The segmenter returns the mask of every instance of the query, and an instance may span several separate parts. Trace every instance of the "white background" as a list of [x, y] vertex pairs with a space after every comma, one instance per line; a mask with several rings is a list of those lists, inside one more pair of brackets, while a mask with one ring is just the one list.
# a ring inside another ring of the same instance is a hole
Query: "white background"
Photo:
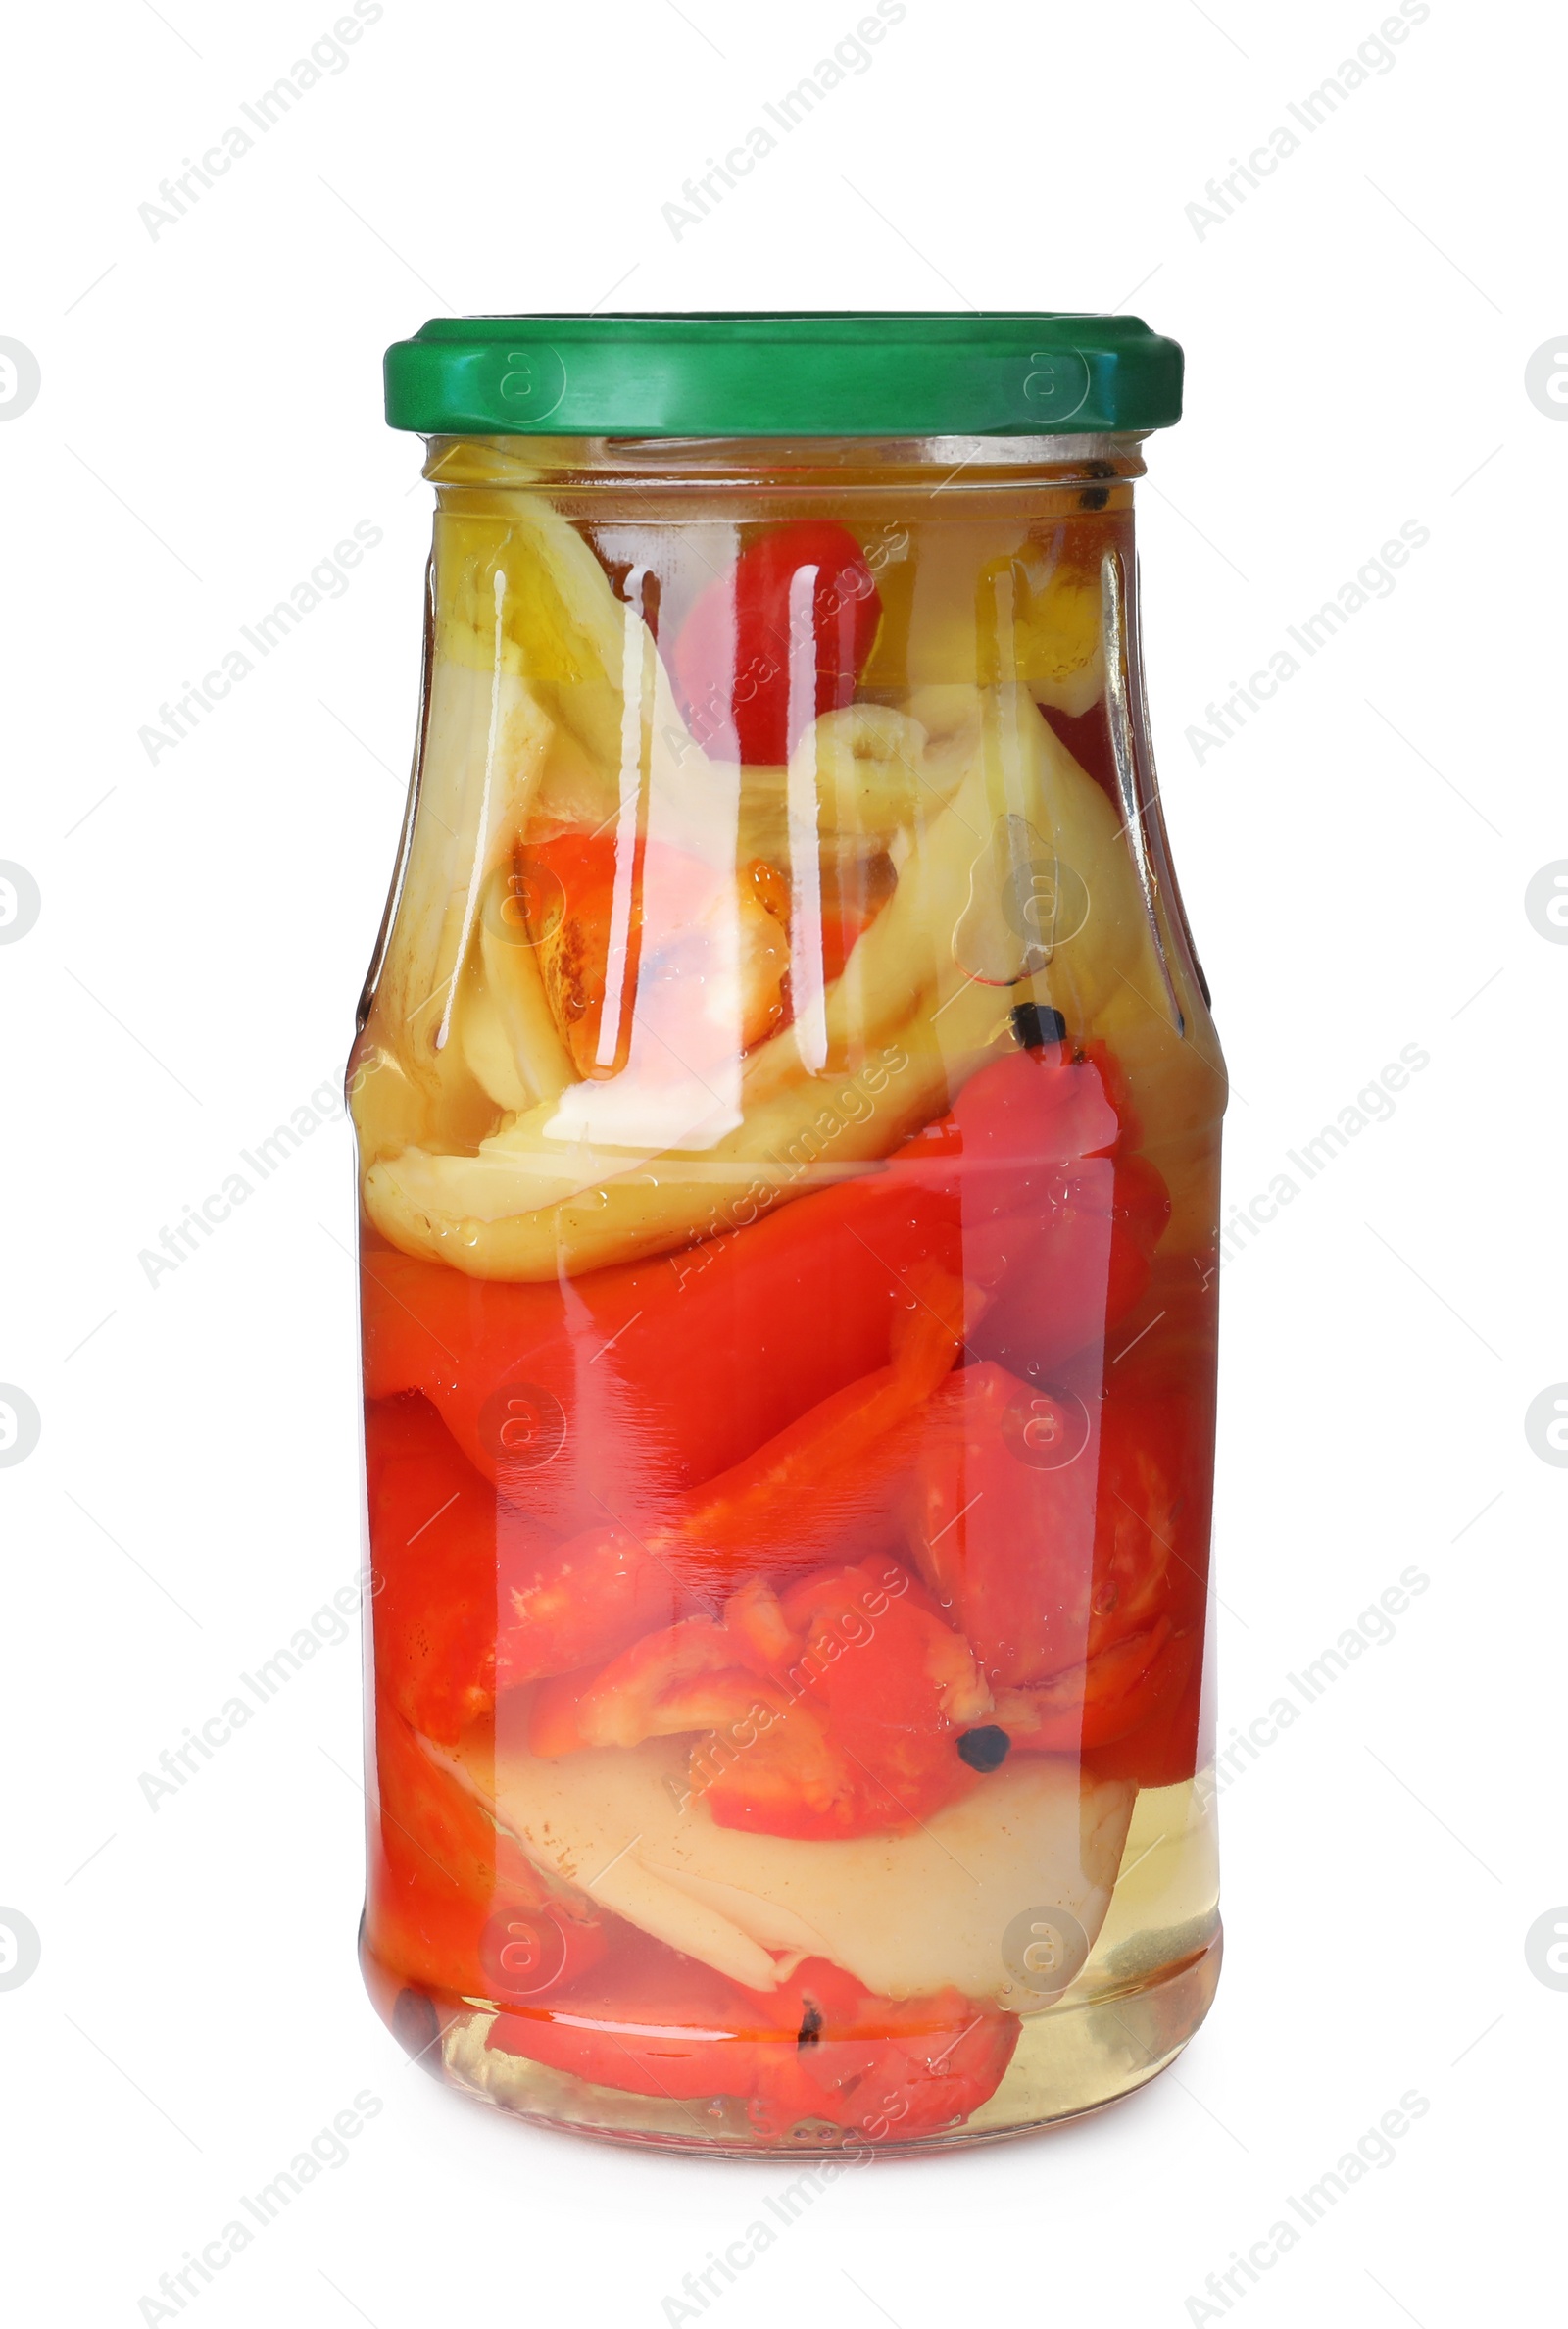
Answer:
[[[150, 1286], [137, 1256], [342, 1064], [391, 865], [412, 735], [428, 491], [378, 411], [381, 349], [445, 308], [1129, 307], [1187, 345], [1189, 419], [1153, 445], [1141, 506], [1152, 708], [1176, 853], [1234, 1071], [1227, 1190], [1248, 1201], [1406, 1044], [1431, 1065], [1227, 1269], [1220, 1485], [1222, 1734], [1250, 1723], [1411, 1563], [1430, 1587], [1223, 1796], [1228, 1965], [1211, 2020], [1173, 2073], [1110, 2114], [1035, 2142], [848, 2175], [701, 2317], [849, 2329], [1003, 2321], [1444, 2324], [1522, 2317], [1561, 2203], [1551, 2132], [1568, 2003], [1526, 1964], [1526, 1930], [1568, 1896], [1560, 1810], [1564, 1474], [1526, 1444], [1526, 1406], [1568, 1372], [1560, 1189], [1563, 934], [1531, 925], [1526, 883], [1568, 850], [1560, 736], [1543, 702], [1560, 662], [1565, 406], [1532, 404], [1525, 365], [1568, 321], [1560, 259], [1562, 31], [1546, 13], [1444, 1], [1228, 219], [1187, 213], [1378, 27], [1382, 0], [977, 8], [924, 0], [710, 218], [675, 237], [661, 209], [853, 28], [858, 0], [540, 8], [401, 0], [184, 218], [151, 235], [137, 209], [329, 28], [333, 7], [102, 0], [13, 24], [5, 141], [10, 253], [0, 328], [40, 362], [37, 401], [0, 425], [8, 683], [0, 851], [39, 884], [37, 926], [0, 953], [9, 1105], [0, 1375], [37, 1403], [39, 1445], [3, 1472], [5, 1827], [0, 1896], [42, 1935], [39, 1970], [0, 1996], [8, 2318], [111, 2328], [223, 2224], [363, 2089], [382, 2103], [348, 2154], [185, 2308], [203, 2324], [661, 2323], [683, 2276], [743, 2232], [790, 2171], [612, 2154], [486, 2115], [410, 2069], [362, 1996], [352, 1949], [362, 1882], [357, 1647], [329, 1648], [155, 1812], [137, 1779], [356, 1572], [359, 1538], [350, 1159], [342, 1125], [324, 1128], [181, 1267]], [[363, 519], [385, 539], [187, 741], [150, 761], [137, 733]], [[1412, 519], [1431, 542], [1239, 735], [1199, 760], [1183, 732]], [[1191, 2302], [1411, 2088], [1430, 2110], [1287, 2256], [1207, 2314]]]

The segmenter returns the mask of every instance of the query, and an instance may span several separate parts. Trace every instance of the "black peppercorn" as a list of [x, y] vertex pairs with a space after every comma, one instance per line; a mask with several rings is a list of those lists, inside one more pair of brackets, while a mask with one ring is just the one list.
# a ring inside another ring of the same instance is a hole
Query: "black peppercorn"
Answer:
[[[1097, 511], [1105, 507], [1109, 499], [1108, 487], [1099, 486], [1085, 489], [1079, 493], [1079, 506], [1084, 510]], [[1084, 474], [1099, 478], [1110, 478], [1116, 475], [1115, 464], [1102, 460], [1091, 460], [1084, 465]]]
[[956, 1744], [959, 1757], [970, 1767], [978, 1772], [987, 1773], [999, 1768], [1010, 1751], [1011, 1741], [1005, 1730], [997, 1725], [985, 1725], [967, 1731], [958, 1738]]
[[1024, 1048], [1032, 1050], [1048, 1044], [1062, 1042], [1066, 1033], [1066, 1023], [1063, 1015], [1052, 1007], [1040, 1005], [1031, 1001], [1012, 1006], [1011, 1016], [1014, 1031]]

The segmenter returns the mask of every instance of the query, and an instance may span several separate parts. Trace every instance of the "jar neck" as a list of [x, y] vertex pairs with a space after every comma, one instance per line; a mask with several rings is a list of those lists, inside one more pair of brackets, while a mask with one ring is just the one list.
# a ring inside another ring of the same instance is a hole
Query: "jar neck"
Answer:
[[1092, 435], [872, 438], [583, 438], [533, 436], [430, 438], [423, 473], [441, 492], [515, 487], [586, 493], [688, 484], [757, 490], [982, 494], [1035, 485], [1088, 491], [1111, 486], [1118, 502], [1129, 502], [1131, 481], [1145, 474], [1142, 434]]

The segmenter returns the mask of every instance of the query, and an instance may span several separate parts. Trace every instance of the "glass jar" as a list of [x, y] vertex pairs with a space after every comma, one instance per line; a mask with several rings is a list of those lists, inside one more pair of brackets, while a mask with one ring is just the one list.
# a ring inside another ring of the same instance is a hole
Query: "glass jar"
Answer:
[[1170, 866], [1148, 740], [1138, 637], [1132, 501], [1145, 432], [1177, 415], [1179, 354], [1126, 318], [517, 319], [433, 325], [388, 358], [389, 417], [427, 435], [436, 502], [419, 744], [399, 862], [350, 1068], [359, 1144], [373, 1678], [365, 1971], [374, 2002], [408, 2049], [457, 2088], [543, 2122], [700, 2152], [906, 2150], [1003, 2136], [1095, 2107], [1155, 2075], [1202, 2020], [1219, 1967], [1205, 1633], [1213, 1433], [1221, 1056]]

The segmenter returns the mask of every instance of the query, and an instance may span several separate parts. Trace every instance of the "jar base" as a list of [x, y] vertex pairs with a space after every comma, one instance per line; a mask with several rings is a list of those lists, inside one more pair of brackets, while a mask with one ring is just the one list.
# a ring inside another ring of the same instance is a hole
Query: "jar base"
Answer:
[[489, 2011], [463, 2007], [444, 2016], [439, 2049], [429, 2035], [417, 2052], [434, 2074], [453, 2089], [534, 2124], [617, 2144], [712, 2157], [845, 2160], [908, 2157], [1025, 2136], [1100, 2111], [1149, 2083], [1174, 2061], [1203, 2021], [1212, 2001], [1220, 1968], [1222, 1941], [1217, 1916], [1208, 1934], [1190, 1953], [1137, 1984], [1062, 2001], [1025, 2018], [1016, 2051], [997, 2092], [962, 2123], [916, 2137], [870, 2139], [862, 2131], [810, 2120], [776, 2135], [760, 2134], [748, 2120], [746, 2103], [733, 2097], [687, 2102], [607, 2089], [517, 2056], [488, 2051], [484, 2040], [493, 2017]]

